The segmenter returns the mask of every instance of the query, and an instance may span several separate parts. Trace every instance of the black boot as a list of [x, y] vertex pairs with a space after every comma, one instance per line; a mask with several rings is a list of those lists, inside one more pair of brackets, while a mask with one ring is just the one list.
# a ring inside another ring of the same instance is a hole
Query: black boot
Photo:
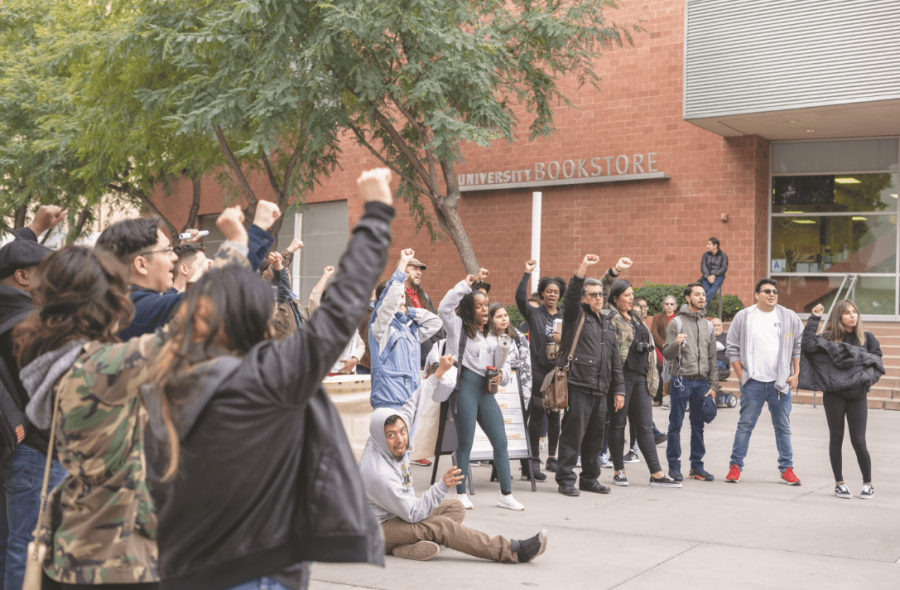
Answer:
[[521, 540], [511, 540], [511, 550], [517, 554], [518, 563], [526, 563], [541, 555], [546, 549], [548, 538], [548, 533], [545, 528], [539, 534], [527, 539]]
[[530, 474], [528, 470], [530, 468], [533, 472], [535, 481], [544, 481], [547, 479], [547, 475], [540, 470], [540, 459], [532, 459], [529, 464], [522, 460], [522, 480], [530, 481]]

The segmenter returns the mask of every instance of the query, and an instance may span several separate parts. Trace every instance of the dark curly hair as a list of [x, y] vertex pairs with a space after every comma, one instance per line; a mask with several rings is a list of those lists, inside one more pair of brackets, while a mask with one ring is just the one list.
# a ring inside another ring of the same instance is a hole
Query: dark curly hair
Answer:
[[566, 287], [566, 283], [562, 277], [540, 277], [538, 285], [537, 292], [542, 299], [543, 299], [544, 290], [551, 284], [556, 284], [558, 287], [560, 292], [559, 299], [561, 301], [565, 293]]
[[31, 292], [36, 309], [14, 329], [15, 354], [21, 368], [43, 354], [55, 350], [75, 339], [98, 340], [105, 343], [118, 342], [117, 332], [127, 327], [134, 314], [134, 307], [129, 297], [128, 271], [112, 253], [71, 245], [46, 257], [37, 268]]

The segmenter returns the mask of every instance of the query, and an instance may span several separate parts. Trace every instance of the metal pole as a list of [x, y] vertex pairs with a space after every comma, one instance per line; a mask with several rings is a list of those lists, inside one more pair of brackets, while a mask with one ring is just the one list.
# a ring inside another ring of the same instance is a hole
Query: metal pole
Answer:
[[542, 192], [532, 192], [532, 221], [531, 244], [531, 259], [537, 261], [537, 265], [532, 274], [532, 285], [531, 292], [536, 291], [539, 279], [541, 275], [540, 259], [541, 241], [542, 198]]

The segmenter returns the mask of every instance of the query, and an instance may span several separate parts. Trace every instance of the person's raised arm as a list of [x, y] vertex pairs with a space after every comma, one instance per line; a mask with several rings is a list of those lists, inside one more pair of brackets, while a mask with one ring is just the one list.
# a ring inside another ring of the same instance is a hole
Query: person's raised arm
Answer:
[[613, 309], [609, 299], [609, 295], [612, 285], [619, 276], [632, 266], [633, 262], [628, 257], [623, 257], [618, 260], [616, 264], [605, 273], [601, 279], [602, 290], [604, 301], [604, 308]]
[[65, 211], [55, 205], [41, 205], [36, 213], [33, 221], [25, 228], [12, 231], [18, 239], [25, 239], [31, 241], [38, 241], [39, 236], [46, 231], [55, 227], [65, 218]]
[[404, 249], [401, 253], [401, 257], [395, 270], [375, 305], [370, 331], [371, 336], [376, 342], [380, 342], [393, 317], [400, 309], [404, 302], [403, 294], [405, 281], [407, 277], [405, 271], [408, 261], [412, 259], [415, 253], [412, 249]]
[[812, 310], [802, 333], [801, 346], [802, 352], [810, 353], [816, 350], [817, 346], [816, 340], [822, 314], [824, 311], [824, 306], [818, 303]]
[[478, 275], [468, 275], [448, 292], [441, 301], [438, 308], [438, 315], [443, 322], [445, 327], [451, 324], [461, 324], [462, 320], [454, 313], [459, 304], [465, 296], [472, 291], [471, 286], [477, 281], [483, 283], [489, 273], [486, 269], [480, 268]]
[[276, 203], [260, 199], [257, 204], [253, 223], [248, 230], [249, 246], [248, 259], [253, 270], [258, 270], [260, 266], [267, 256], [274, 239], [268, 232], [281, 215], [280, 209]]
[[525, 264], [525, 272], [517, 287], [515, 294], [515, 299], [517, 307], [525, 320], [527, 321], [531, 318], [532, 308], [528, 303], [529, 294], [528, 289], [528, 284], [530, 280], [537, 263], [535, 260], [528, 260]]
[[390, 225], [395, 213], [390, 185], [391, 173], [386, 169], [377, 169], [363, 173], [357, 181], [365, 206], [364, 214], [354, 229], [350, 242], [329, 288], [329, 294], [307, 323], [286, 339], [263, 348], [259, 362], [259, 377], [272, 395], [282, 399], [283, 403], [302, 404], [315, 392], [350, 340], [368, 309], [369, 297], [385, 265], [390, 241]]
[[316, 284], [310, 294], [309, 303], [308, 301], [309, 314], [312, 314], [319, 306], [321, 302], [321, 299], [328, 282], [334, 274], [335, 270], [333, 266], [326, 266], [323, 271], [323, 275]]
[[423, 308], [416, 308], [412, 311], [415, 316], [414, 322], [418, 325], [417, 335], [420, 342], [425, 342], [437, 333], [443, 326], [442, 320], [435, 314]]

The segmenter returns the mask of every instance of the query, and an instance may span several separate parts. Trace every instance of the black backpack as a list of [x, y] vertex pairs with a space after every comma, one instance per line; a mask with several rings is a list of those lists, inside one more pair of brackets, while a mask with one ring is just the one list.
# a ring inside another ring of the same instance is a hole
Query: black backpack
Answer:
[[[16, 383], [9, 368], [1, 357], [0, 360], [0, 467], [4, 466], [20, 441], [15, 430], [19, 427], [27, 430], [28, 424], [25, 413], [17, 407], [12, 393], [16, 388]], [[31, 310], [27, 309], [8, 318], [0, 324], [0, 337], [24, 319]]]

